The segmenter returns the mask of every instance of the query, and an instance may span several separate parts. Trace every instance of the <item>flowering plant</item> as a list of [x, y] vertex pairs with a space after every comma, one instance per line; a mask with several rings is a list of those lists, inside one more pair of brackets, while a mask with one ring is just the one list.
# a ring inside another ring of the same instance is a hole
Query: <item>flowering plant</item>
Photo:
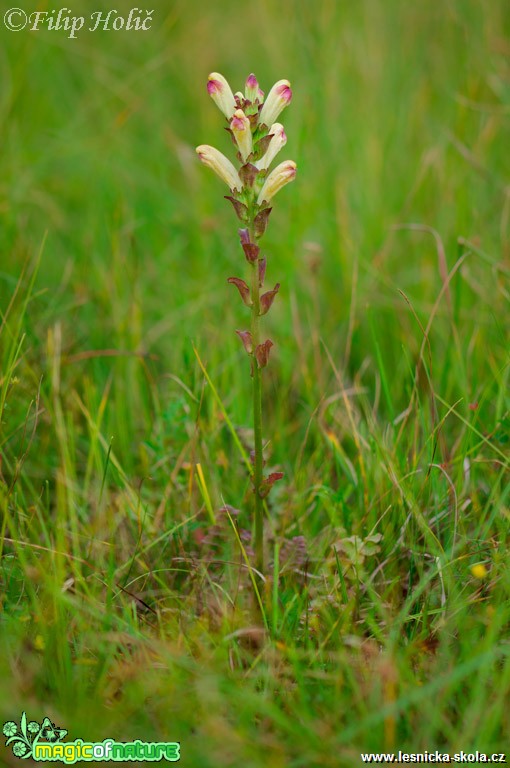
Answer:
[[262, 413], [262, 398], [261, 379], [262, 369], [267, 366], [273, 342], [269, 339], [261, 341], [260, 318], [268, 312], [280, 287], [278, 282], [272, 289], [264, 291], [266, 260], [261, 254], [258, 242], [266, 230], [271, 209], [270, 202], [280, 189], [296, 177], [296, 164], [291, 160], [286, 160], [269, 170], [278, 152], [285, 146], [287, 139], [283, 126], [276, 121], [282, 111], [291, 101], [292, 93], [289, 80], [279, 80], [271, 89], [266, 99], [253, 73], [247, 78], [244, 92], [233, 93], [226, 79], [220, 73], [210, 73], [207, 85], [208, 92], [227, 120], [227, 127], [237, 151], [237, 167], [218, 150], [209, 145], [201, 145], [195, 148], [200, 160], [212, 169], [229, 187], [230, 195], [225, 196], [231, 203], [243, 226], [239, 231], [240, 242], [246, 259], [251, 268], [251, 286], [239, 277], [228, 277], [228, 282], [236, 287], [244, 304], [251, 309], [251, 329], [236, 331], [250, 359], [253, 388], [253, 408], [254, 442], [252, 479], [255, 499], [255, 550], [259, 569], [263, 569], [263, 502], [275, 481], [284, 476], [279, 471], [263, 476]]

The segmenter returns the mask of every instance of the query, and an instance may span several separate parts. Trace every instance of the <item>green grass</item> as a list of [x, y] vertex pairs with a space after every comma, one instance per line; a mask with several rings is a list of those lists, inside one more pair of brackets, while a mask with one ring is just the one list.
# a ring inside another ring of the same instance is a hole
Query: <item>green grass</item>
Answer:
[[[361, 766], [360, 751], [506, 751], [510, 726], [509, 403], [510, 194], [510, 14], [504, 1], [447, 0], [439, 4], [374, 0], [191, 4], [179, 0], [156, 12], [150, 33], [79, 33], [74, 41], [57, 32], [0, 32], [0, 244], [0, 584], [0, 720], [49, 718], [69, 731], [68, 739], [179, 740], [186, 767]], [[278, 198], [264, 242], [268, 282], [283, 285], [264, 327], [276, 344], [264, 383], [268, 467], [286, 472], [271, 497], [266, 536], [266, 580], [252, 579], [246, 566], [252, 505], [245, 464], [252, 440], [249, 371], [235, 332], [249, 317], [225, 280], [246, 270], [225, 188], [195, 159], [194, 146], [208, 142], [230, 152], [221, 117], [204, 90], [209, 71], [221, 71], [238, 89], [253, 70], [266, 91], [277, 78], [290, 78], [295, 98], [282, 117], [289, 140], [282, 158], [296, 159], [299, 176]], [[2, 761], [19, 764], [1, 743]], [[218, 512], [227, 503], [240, 514]]]

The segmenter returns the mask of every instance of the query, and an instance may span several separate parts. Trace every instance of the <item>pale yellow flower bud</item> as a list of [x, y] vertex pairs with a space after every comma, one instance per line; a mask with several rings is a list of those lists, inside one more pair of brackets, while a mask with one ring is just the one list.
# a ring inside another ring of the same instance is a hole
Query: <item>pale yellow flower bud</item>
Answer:
[[243, 185], [235, 168], [231, 162], [218, 150], [211, 146], [207, 145], [200, 145], [195, 149], [202, 163], [212, 169], [229, 187], [232, 191], [236, 190], [240, 191]]
[[268, 176], [259, 194], [257, 202], [260, 206], [264, 201], [267, 202], [284, 186], [295, 179], [297, 168], [295, 162], [288, 160], [278, 165]]
[[280, 80], [273, 86], [266, 99], [262, 108], [259, 119], [260, 123], [269, 126], [273, 124], [281, 112], [291, 101], [292, 95], [289, 80]]
[[229, 84], [225, 78], [220, 73], [212, 72], [208, 78], [207, 89], [209, 94], [218, 107], [229, 120], [235, 111], [236, 107], [235, 99]]
[[263, 157], [255, 163], [256, 167], [260, 170], [267, 170], [274, 158], [280, 150], [287, 142], [287, 138], [283, 126], [278, 123], [274, 123], [268, 133], [273, 135], [271, 140]]
[[243, 162], [245, 163], [253, 148], [252, 136], [250, 122], [248, 118], [241, 109], [237, 109], [234, 113], [230, 126], [235, 138], [238, 147], [240, 151]]

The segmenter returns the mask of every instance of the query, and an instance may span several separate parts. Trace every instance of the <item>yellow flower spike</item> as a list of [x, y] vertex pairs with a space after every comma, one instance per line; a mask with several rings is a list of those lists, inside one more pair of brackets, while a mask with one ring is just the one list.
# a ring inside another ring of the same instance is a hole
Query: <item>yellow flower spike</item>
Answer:
[[[264, 95], [254, 74], [250, 74], [246, 80], [244, 94], [240, 91], [234, 93], [225, 78], [216, 71], [209, 75], [207, 87], [208, 93], [227, 119], [229, 130], [237, 147], [236, 158], [238, 163], [233, 165], [220, 151], [206, 144], [196, 148], [199, 159], [211, 168], [229, 187], [232, 192], [224, 197], [233, 205], [236, 214], [242, 223], [239, 233], [242, 248], [251, 268], [251, 285], [236, 276], [227, 281], [236, 286], [244, 303], [251, 309], [251, 329], [236, 331], [249, 357], [253, 394], [253, 449], [248, 467], [253, 488], [254, 540], [254, 564], [260, 575], [265, 573], [264, 562], [264, 501], [275, 482], [283, 478], [283, 472], [277, 471], [264, 475], [262, 385], [263, 369], [267, 366], [273, 342], [270, 338], [262, 342], [261, 317], [269, 311], [279, 288], [278, 282], [272, 290], [264, 290], [266, 257], [261, 255], [258, 241], [264, 234], [272, 208], [268, 203], [279, 190], [295, 178], [297, 164], [290, 160], [281, 163], [269, 173], [269, 169], [277, 154], [287, 141], [282, 124], [276, 122], [279, 115], [292, 98], [289, 80], [277, 80], [264, 102]], [[198, 465], [196, 472], [198, 484], [211, 519], [213, 511], [205, 482]], [[190, 472], [189, 494], [193, 486]], [[313, 631], [314, 617], [309, 621]], [[248, 560], [243, 550], [247, 565]]]

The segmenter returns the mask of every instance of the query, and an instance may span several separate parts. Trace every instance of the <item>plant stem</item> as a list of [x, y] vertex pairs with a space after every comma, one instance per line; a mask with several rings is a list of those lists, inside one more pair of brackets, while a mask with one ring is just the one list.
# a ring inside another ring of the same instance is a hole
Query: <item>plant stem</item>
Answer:
[[[260, 489], [263, 477], [262, 415], [262, 371], [253, 354], [252, 359], [253, 403], [254, 447], [254, 467], [253, 480], [255, 499], [255, 544], [256, 566], [262, 573], [264, 565], [263, 542], [263, 500], [260, 495]], [[251, 293], [252, 303], [252, 325], [251, 330], [253, 347], [254, 351], [260, 343], [260, 297], [259, 274], [259, 262], [257, 259], [252, 266], [252, 289]], [[253, 220], [253, 214], [250, 218], [249, 232], [251, 242], [255, 242]]]

